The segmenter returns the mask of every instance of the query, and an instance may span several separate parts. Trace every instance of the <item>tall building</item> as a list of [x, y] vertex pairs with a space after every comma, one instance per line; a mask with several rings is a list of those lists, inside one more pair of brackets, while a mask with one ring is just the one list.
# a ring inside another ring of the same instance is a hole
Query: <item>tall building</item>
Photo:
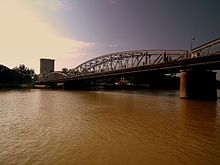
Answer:
[[42, 75], [49, 74], [49, 73], [54, 71], [54, 64], [55, 60], [53, 59], [47, 59], [41, 58], [40, 61], [40, 74]]

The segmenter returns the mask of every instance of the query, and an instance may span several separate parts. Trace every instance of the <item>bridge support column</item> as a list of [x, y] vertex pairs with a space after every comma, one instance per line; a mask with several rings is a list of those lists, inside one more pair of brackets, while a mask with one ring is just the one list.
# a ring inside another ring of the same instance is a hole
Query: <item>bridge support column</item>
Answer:
[[181, 71], [180, 78], [180, 98], [187, 99], [191, 99], [210, 100], [216, 100], [217, 98], [216, 79], [216, 72], [208, 71], [196, 71], [190, 70], [188, 71]]
[[46, 85], [50, 88], [55, 89], [56, 85], [56, 83], [47, 83]]
[[64, 81], [63, 88], [65, 90], [90, 90], [91, 88], [91, 84], [89, 82], [83, 81], [66, 81], [65, 83]]
[[81, 88], [80, 87], [80, 83], [77, 82], [67, 81], [65, 83], [64, 81], [63, 88], [64, 90], [77, 89]]

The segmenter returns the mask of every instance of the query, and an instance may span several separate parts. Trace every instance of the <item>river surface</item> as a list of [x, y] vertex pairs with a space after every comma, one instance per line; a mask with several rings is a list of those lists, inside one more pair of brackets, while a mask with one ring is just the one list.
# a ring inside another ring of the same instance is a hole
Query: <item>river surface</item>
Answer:
[[[35, 89], [31, 90], [10, 90], [0, 91], [0, 165], [26, 165], [34, 164], [39, 165], [79, 164], [112, 165], [123, 164], [127, 165], [158, 164], [182, 164], [197, 165], [220, 164], [220, 97], [216, 102], [204, 101], [192, 101], [179, 99], [178, 95], [179, 91], [171, 90], [164, 91], [160, 90], [138, 91], [75, 91], [53, 90], [42, 90]], [[217, 95], [220, 96], [220, 90]]]

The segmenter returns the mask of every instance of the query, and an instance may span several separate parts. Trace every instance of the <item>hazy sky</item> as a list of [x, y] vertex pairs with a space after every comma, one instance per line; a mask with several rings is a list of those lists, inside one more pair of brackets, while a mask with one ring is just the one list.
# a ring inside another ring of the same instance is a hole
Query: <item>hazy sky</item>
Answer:
[[139, 49], [189, 49], [190, 45], [190, 41], [193, 36], [197, 39], [193, 42], [193, 46], [195, 46], [216, 38], [220, 38], [220, 0], [0, 0], [0, 63], [12, 68], [20, 64], [24, 64], [39, 73], [39, 59], [43, 57], [52, 58], [56, 60], [56, 71], [64, 67], [73, 68], [81, 63], [94, 57], [113, 52], [119, 51]]

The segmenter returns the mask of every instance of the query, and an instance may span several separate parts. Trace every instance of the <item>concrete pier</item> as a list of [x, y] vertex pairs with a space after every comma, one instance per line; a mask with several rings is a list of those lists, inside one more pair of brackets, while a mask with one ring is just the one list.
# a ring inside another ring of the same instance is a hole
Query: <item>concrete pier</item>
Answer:
[[209, 71], [187, 70], [182, 70], [180, 74], [180, 98], [185, 99], [190, 99], [209, 100], [217, 100], [217, 96], [216, 79], [216, 72]]
[[91, 83], [88, 81], [82, 81], [78, 80], [80, 81], [68, 81], [64, 82], [63, 89], [66, 90], [90, 90], [91, 88]]

